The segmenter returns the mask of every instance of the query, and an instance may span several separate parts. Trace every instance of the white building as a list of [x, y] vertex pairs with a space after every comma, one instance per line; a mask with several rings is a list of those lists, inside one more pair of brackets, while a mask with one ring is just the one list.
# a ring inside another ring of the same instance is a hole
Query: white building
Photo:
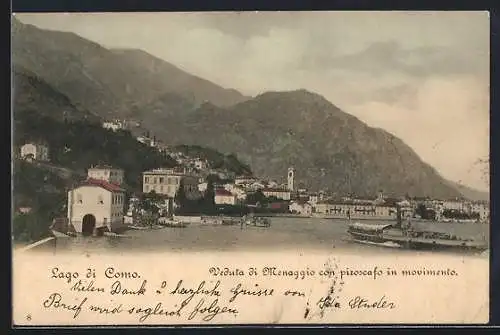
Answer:
[[308, 202], [314, 206], [320, 199], [319, 200], [319, 195], [314, 193], [315, 194], [310, 194], [309, 197]]
[[245, 176], [240, 176], [235, 178], [234, 183], [237, 185], [248, 185], [253, 183], [257, 181], [257, 179], [253, 177]]
[[471, 204], [471, 211], [474, 213], [478, 213], [480, 218], [480, 221], [488, 221], [490, 218], [490, 211], [489, 204], [485, 202], [475, 202]]
[[256, 181], [249, 185], [248, 186], [248, 187], [250, 190], [255, 191], [260, 190], [265, 188], [267, 186], [264, 183]]
[[217, 189], [215, 192], [215, 204], [222, 205], [222, 204], [231, 205], [236, 205], [237, 203], [237, 196], [229, 191], [224, 189]]
[[275, 181], [269, 181], [267, 185], [268, 187], [273, 188], [279, 187], [278, 186], [279, 184]]
[[205, 160], [203, 160], [198, 158], [196, 159], [195, 159], [193, 163], [194, 163], [195, 168], [199, 170], [204, 170], [208, 168], [208, 162]]
[[313, 207], [309, 202], [297, 201], [292, 201], [289, 206], [289, 211], [294, 214], [299, 214], [301, 215], [308, 216], [312, 215], [312, 211]]
[[27, 143], [21, 147], [21, 158], [28, 159], [28, 160], [47, 161], [49, 160], [49, 151], [48, 146], [42, 144], [34, 143]]
[[236, 195], [237, 199], [241, 201], [245, 200], [247, 195], [246, 191], [244, 189], [237, 185], [233, 184], [225, 184], [224, 186], [224, 190], [225, 189], [235, 195]]
[[442, 202], [442, 208], [444, 209], [460, 211], [467, 212], [469, 211], [469, 207], [466, 201], [457, 200], [451, 199], [453, 200], [446, 200]]
[[290, 200], [291, 198], [291, 193], [289, 190], [278, 188], [266, 188], [262, 190], [263, 194], [267, 197], [275, 197], [282, 200]]
[[96, 166], [88, 169], [87, 174], [89, 178], [107, 181], [107, 182], [118, 185], [122, 185], [124, 181], [124, 170], [107, 166]]
[[68, 192], [68, 211], [67, 215], [69, 222], [77, 232], [87, 235], [95, 234], [99, 229], [106, 229], [110, 231], [114, 231], [123, 227], [125, 222], [123, 218], [125, 198], [123, 189], [118, 186], [103, 180], [89, 179], [83, 183]]
[[117, 121], [109, 121], [103, 122], [102, 127], [106, 129], [109, 129], [115, 131], [122, 129], [127, 129], [126, 124], [125, 122], [116, 120]]
[[201, 192], [205, 192], [207, 190], [208, 184], [207, 182], [202, 182], [204, 183], [199, 183], [198, 186], [198, 190]]
[[135, 138], [138, 140], [136, 141], [138, 141], [149, 146], [151, 145], [151, 139], [147, 137], [143, 136], [139, 136]]
[[194, 176], [177, 171], [174, 169], [155, 169], [153, 170], [143, 172], [143, 192], [148, 193], [154, 191], [158, 194], [166, 196], [170, 198], [174, 198], [181, 185], [181, 180], [182, 180], [187, 197], [194, 198], [200, 197], [201, 194], [198, 188], [198, 178]]
[[334, 218], [343, 218], [362, 219], [371, 218], [392, 220], [390, 219], [396, 219], [397, 212], [396, 207], [381, 205], [376, 205], [371, 202], [364, 203], [351, 201], [338, 201], [332, 200], [330, 201], [320, 201], [315, 206], [315, 212], [319, 214], [328, 216]]

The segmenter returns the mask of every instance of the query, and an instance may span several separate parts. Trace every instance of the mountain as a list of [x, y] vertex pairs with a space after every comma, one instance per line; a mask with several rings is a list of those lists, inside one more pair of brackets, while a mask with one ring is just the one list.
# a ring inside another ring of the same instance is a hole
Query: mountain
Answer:
[[13, 104], [16, 114], [20, 114], [29, 111], [36, 111], [43, 115], [52, 117], [60, 120], [65, 119], [70, 120], [85, 119], [91, 121], [100, 121], [99, 117], [81, 108], [76, 107], [69, 99], [69, 98], [56, 90], [43, 80], [30, 71], [18, 66], [14, 67], [12, 76], [13, 88]]
[[295, 166], [298, 184], [314, 190], [325, 189], [340, 193], [354, 192], [359, 195], [372, 195], [382, 189], [386, 194], [439, 197], [444, 198], [460, 196], [460, 192], [446, 181], [430, 166], [422, 161], [414, 151], [399, 139], [381, 129], [371, 128], [356, 118], [344, 112], [319, 95], [303, 90], [287, 92], [268, 92], [253, 98], [248, 98], [233, 90], [228, 90], [185, 72], [144, 52], [135, 50], [110, 50], [71, 33], [44, 30], [12, 20], [12, 46], [14, 66], [29, 71], [69, 98], [77, 108], [85, 109], [103, 118], [128, 117], [140, 119], [141, 126], [152, 131], [154, 135], [170, 144], [197, 145], [214, 148], [248, 164], [257, 176], [283, 181], [288, 167]]
[[458, 183], [452, 182], [450, 182], [450, 185], [457, 189], [464, 198], [474, 201], [488, 201], [490, 200], [490, 196], [489, 192], [482, 191], [474, 189]]
[[326, 189], [339, 193], [353, 192], [359, 195], [374, 195], [381, 189], [387, 194], [421, 196], [431, 196], [443, 198], [459, 196], [459, 192], [444, 179], [429, 165], [423, 162], [414, 151], [399, 139], [383, 130], [370, 127], [356, 118], [342, 111], [321, 96], [304, 90], [286, 92], [269, 92], [228, 108], [222, 108], [207, 103], [192, 113], [172, 115], [167, 123], [155, 124], [150, 120], [145, 121], [157, 135], [172, 143], [180, 143], [213, 147], [219, 151], [237, 153], [238, 158], [251, 166], [257, 176], [283, 181], [290, 166], [295, 167], [298, 184], [314, 190]]
[[[227, 106], [248, 99], [237, 91], [225, 89], [211, 82], [189, 74], [171, 64], [139, 50], [110, 50], [73, 33], [45, 30], [21, 22], [13, 16], [12, 21], [12, 59], [15, 67], [21, 67], [28, 70], [70, 98], [76, 106], [82, 106], [86, 109], [105, 118], [123, 117], [142, 110], [141, 106], [160, 99], [164, 95], [178, 95], [176, 100], [186, 100], [182, 103], [193, 108], [207, 100], [219, 106]], [[159, 108], [169, 110], [170, 106], [167, 99]]]

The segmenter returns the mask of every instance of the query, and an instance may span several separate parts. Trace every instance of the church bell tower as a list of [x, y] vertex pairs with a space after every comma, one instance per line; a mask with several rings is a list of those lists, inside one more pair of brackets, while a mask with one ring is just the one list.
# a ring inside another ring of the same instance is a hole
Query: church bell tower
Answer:
[[287, 182], [287, 187], [289, 191], [294, 191], [294, 187], [295, 169], [291, 167], [289, 169], [288, 167]]

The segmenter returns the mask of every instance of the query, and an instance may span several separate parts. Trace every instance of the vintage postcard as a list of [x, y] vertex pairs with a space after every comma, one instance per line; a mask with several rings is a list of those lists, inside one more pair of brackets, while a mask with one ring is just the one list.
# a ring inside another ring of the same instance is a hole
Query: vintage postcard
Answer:
[[201, 325], [276, 324], [486, 324], [489, 320], [489, 252], [490, 248], [489, 151], [489, 12], [340, 12], [16, 13], [11, 16], [13, 112], [13, 216], [13, 326]]

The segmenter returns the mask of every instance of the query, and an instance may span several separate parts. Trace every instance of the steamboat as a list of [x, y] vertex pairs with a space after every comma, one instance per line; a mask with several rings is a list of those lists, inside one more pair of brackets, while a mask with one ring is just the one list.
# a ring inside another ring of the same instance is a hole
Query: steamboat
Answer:
[[478, 240], [470, 238], [459, 237], [449, 233], [432, 231], [420, 229], [412, 225], [410, 217], [404, 223], [398, 207], [396, 223], [392, 224], [373, 224], [354, 222], [349, 222], [347, 231], [354, 242], [390, 247], [412, 249], [446, 249], [451, 248], [473, 250], [483, 251], [488, 249], [488, 244], [486, 240]]

